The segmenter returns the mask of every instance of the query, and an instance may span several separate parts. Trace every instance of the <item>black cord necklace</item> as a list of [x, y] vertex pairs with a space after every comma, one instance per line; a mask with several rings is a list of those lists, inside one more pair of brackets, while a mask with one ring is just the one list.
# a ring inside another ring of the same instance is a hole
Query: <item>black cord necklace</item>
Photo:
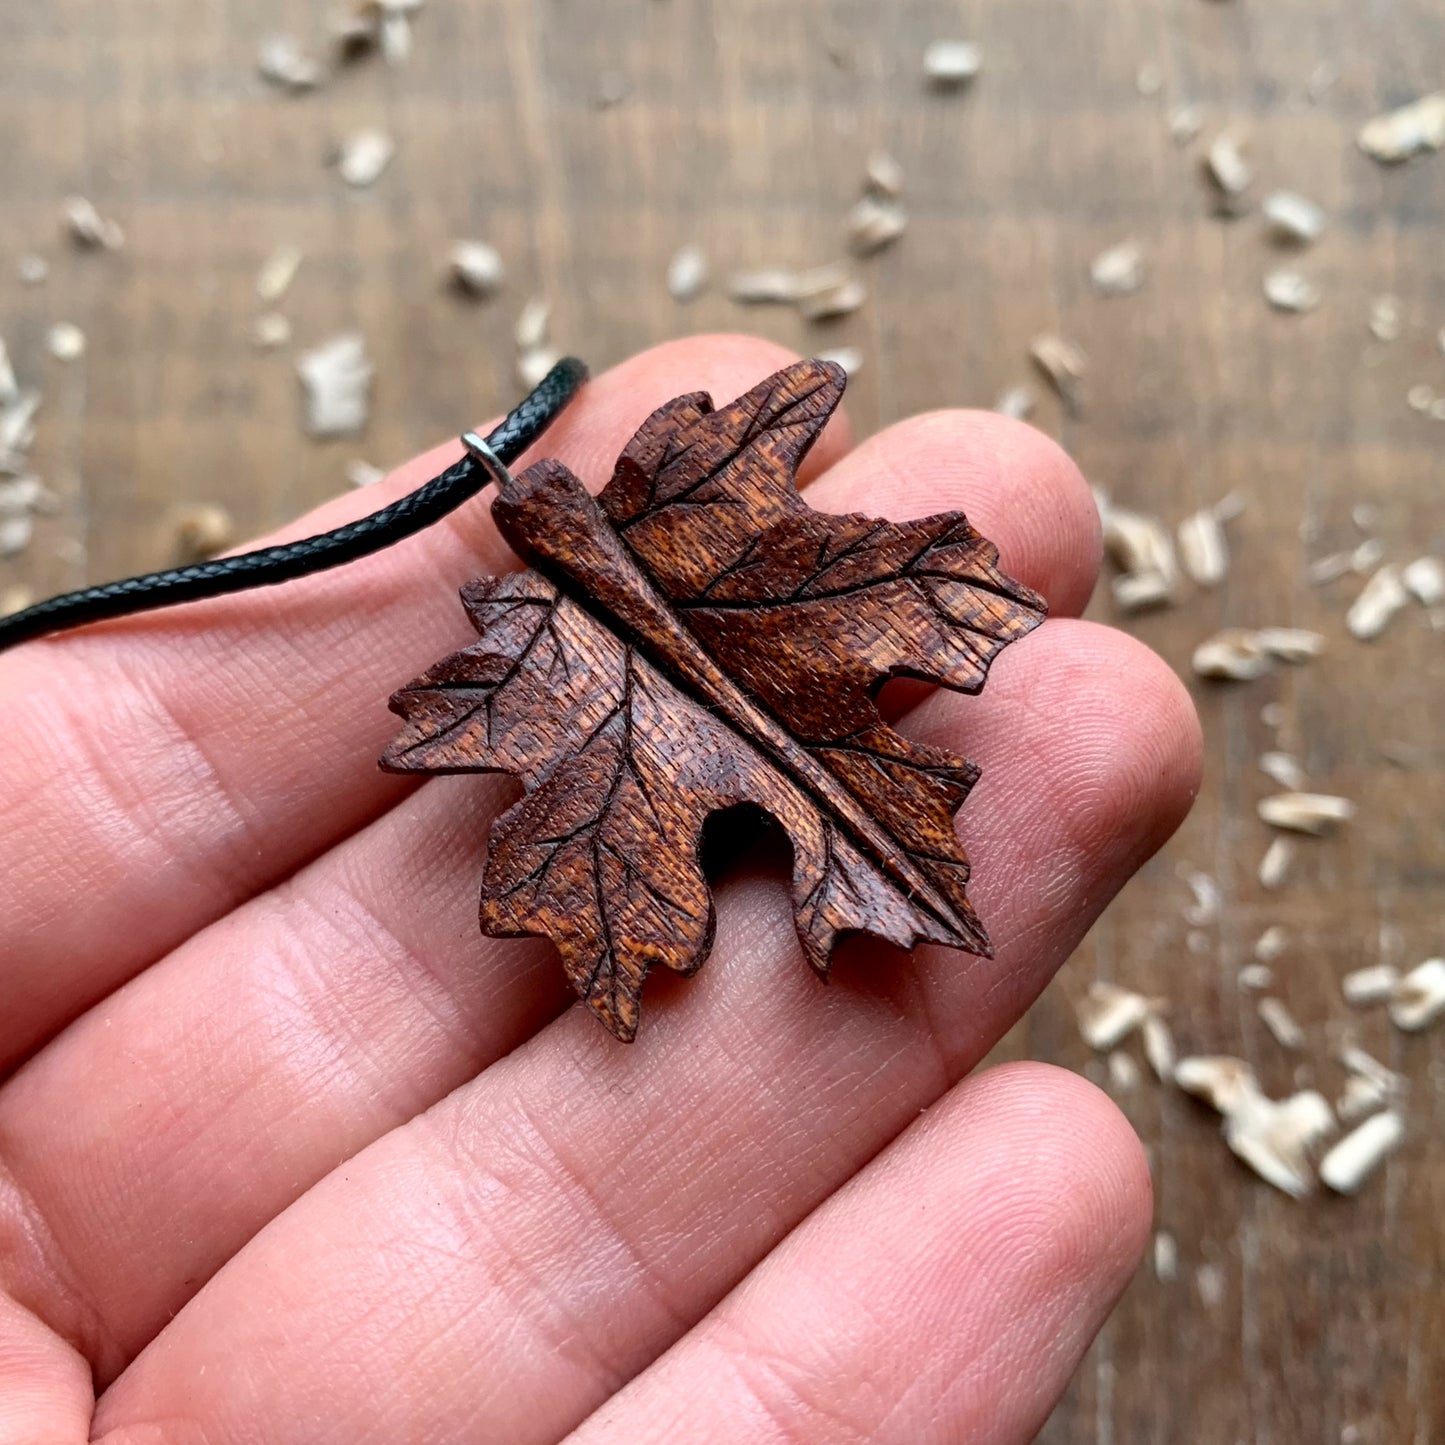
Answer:
[[463, 439], [468, 455], [419, 488], [385, 509], [326, 533], [289, 543], [86, 588], [39, 603], [0, 621], [0, 652], [25, 641], [89, 623], [279, 583], [334, 567], [383, 549], [431, 525], [504, 475], [504, 468], [537, 441], [576, 394], [588, 374], [583, 362], [569, 357], [558, 363], [532, 392], [484, 439], [469, 432]]

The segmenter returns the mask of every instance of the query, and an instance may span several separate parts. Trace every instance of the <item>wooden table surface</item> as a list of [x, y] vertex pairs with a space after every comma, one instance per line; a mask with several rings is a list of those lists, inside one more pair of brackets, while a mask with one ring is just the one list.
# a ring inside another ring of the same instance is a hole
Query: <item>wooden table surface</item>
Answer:
[[[969, 0], [852, 0], [782, 5], [773, 0], [429, 0], [407, 66], [359, 65], [313, 96], [284, 98], [255, 76], [256, 40], [304, 19], [279, 0], [150, 0], [143, 5], [0, 3], [0, 327], [22, 376], [46, 390], [34, 461], [63, 503], [0, 580], [47, 592], [172, 561], [176, 510], [189, 501], [221, 501], [252, 532], [340, 490], [348, 458], [391, 464], [513, 398], [511, 327], [525, 297], [549, 297], [556, 341], [601, 366], [665, 337], [708, 328], [750, 328], [804, 350], [856, 344], [867, 358], [849, 401], [863, 431], [923, 407], [985, 405], [1029, 375], [1027, 342], [1047, 329], [1079, 341], [1093, 361], [1078, 419], [1044, 399], [1036, 416], [1118, 500], [1174, 521], [1235, 489], [1245, 498], [1229, 584], [1129, 625], [1182, 670], [1196, 641], [1226, 623], [1316, 626], [1331, 638], [1323, 660], [1249, 685], [1195, 688], [1207, 735], [1206, 787], [1192, 818], [1107, 915], [1003, 1049], [1106, 1075], [1079, 1040], [1072, 1006], [1096, 976], [1166, 997], [1181, 1050], [1242, 1054], [1272, 1090], [1342, 1084], [1334, 1049], [1351, 1035], [1411, 1080], [1407, 1145], [1355, 1199], [1288, 1200], [1234, 1162], [1206, 1110], [1147, 1079], [1118, 1098], [1152, 1152], [1160, 1225], [1178, 1240], [1178, 1278], [1142, 1270], [1042, 1438], [1049, 1441], [1416, 1445], [1445, 1438], [1445, 1031], [1410, 1037], [1341, 1004], [1339, 976], [1374, 959], [1410, 965], [1445, 948], [1443, 641], [1415, 608], [1373, 646], [1348, 638], [1342, 613], [1359, 580], [1311, 588], [1306, 560], [1361, 539], [1352, 512], [1364, 504], [1391, 559], [1444, 547], [1445, 424], [1409, 410], [1405, 393], [1421, 381], [1445, 391], [1445, 154], [1383, 170], [1353, 146], [1362, 119], [1441, 84], [1445, 13], [1437, 0]], [[698, 241], [716, 270], [832, 259], [868, 153], [884, 145], [905, 165], [911, 227], [900, 244], [865, 264], [871, 301], [849, 320], [810, 330], [784, 308], [741, 310], [715, 288], [688, 308], [671, 301], [661, 278], [677, 245]], [[1213, 216], [1193, 147], [1171, 141], [1165, 112], [1180, 100], [1203, 107], [1206, 139], [1236, 126], [1261, 179], [1314, 196], [1331, 214], [1327, 239], [1297, 261], [1324, 294], [1312, 315], [1273, 314], [1260, 295], [1273, 252], [1255, 215], [1228, 223]], [[251, 345], [257, 265], [275, 245], [295, 242], [306, 260], [285, 306], [300, 345], [358, 326], [378, 366], [373, 420], [362, 442], [303, 442], [291, 355]], [[1255, 815], [1269, 701], [1283, 705], [1282, 738], [1320, 787], [1358, 800], [1357, 823], [1302, 853], [1285, 889], [1265, 894], [1254, 874], [1267, 838]], [[1308, 1034], [1304, 1052], [1287, 1056], [1263, 1028], [1235, 976], [1265, 925], [1289, 929], [1279, 986]], [[455, 235], [486, 235], [508, 259], [507, 289], [490, 305], [465, 306], [438, 285], [440, 258]], [[329, 143], [363, 123], [389, 128], [399, 155], [374, 189], [351, 192], [323, 164]], [[948, 33], [977, 39], [987, 63], [969, 93], [931, 94], [919, 79], [923, 44]], [[123, 222], [129, 242], [119, 255], [80, 255], [59, 236], [58, 203], [77, 190]], [[1088, 286], [1089, 259], [1129, 235], [1145, 245], [1151, 274], [1138, 296], [1104, 300]], [[1223, 894], [1219, 917], [1189, 936], [1181, 863], [1213, 874]], [[65, 366], [45, 355], [45, 328], [59, 319], [84, 327], [87, 357]], [[1368, 334], [1370, 301], [1385, 292], [1400, 298], [1404, 334], [1386, 346]], [[19, 286], [15, 261], [32, 250], [51, 259], [47, 284]], [[1141, 95], [1140, 66], [1157, 66], [1162, 93]]]

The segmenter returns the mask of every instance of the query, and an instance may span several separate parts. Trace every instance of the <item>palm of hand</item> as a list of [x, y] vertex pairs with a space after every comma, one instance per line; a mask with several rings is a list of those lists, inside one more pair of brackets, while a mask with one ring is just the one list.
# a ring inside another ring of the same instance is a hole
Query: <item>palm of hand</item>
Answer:
[[[1034, 997], [1112, 893], [1173, 828], [1193, 793], [1199, 750], [1192, 712], [1172, 674], [1119, 633], [1072, 620], [1093, 586], [1098, 537], [1089, 494], [1058, 450], [1027, 429], [985, 414], [940, 413], [901, 424], [853, 451], [835, 422], [804, 474], [812, 506], [906, 517], [961, 506], [1001, 547], [1006, 567], [1048, 597], [1054, 620], [1002, 660], [984, 697], [919, 696], [902, 726], [915, 738], [969, 753], [985, 770], [963, 819], [997, 961], [920, 948], [912, 964], [858, 943], [840, 957], [838, 987], [822, 991], [802, 964], [782, 883], [741, 864], [719, 884], [720, 924], [711, 962], [693, 981], [656, 980], [639, 1042], [624, 1049], [574, 1009], [546, 945], [476, 936], [477, 853], [510, 785], [494, 777], [411, 786], [373, 771], [391, 724], [380, 700], [459, 637], [450, 585], [511, 563], [481, 507], [390, 553], [310, 582], [27, 648], [0, 660], [8, 855], [0, 879], [0, 1218], [0, 1442], [435, 1441], [1020, 1441], [1036, 1430], [1136, 1259], [1148, 1221], [1148, 1184], [1136, 1141], [1110, 1105], [1075, 1077], [1032, 1065], [963, 1078]], [[659, 348], [598, 379], [545, 445], [593, 479], [649, 410], [684, 383], [731, 397], [781, 363], [764, 343], [713, 338]], [[298, 534], [373, 507], [375, 494], [336, 502]], [[434, 453], [383, 485], [400, 493], [438, 467]]]

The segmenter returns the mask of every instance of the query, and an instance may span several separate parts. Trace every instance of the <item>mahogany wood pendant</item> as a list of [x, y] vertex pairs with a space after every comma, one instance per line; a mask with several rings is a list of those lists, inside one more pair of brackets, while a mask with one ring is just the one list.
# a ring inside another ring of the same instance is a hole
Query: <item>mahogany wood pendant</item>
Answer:
[[840, 400], [846, 381], [837, 365], [809, 360], [785, 369], [720, 411], [704, 393], [682, 396], [654, 412], [622, 453], [611, 481], [596, 500], [562, 464], [544, 460], [511, 480], [492, 505], [497, 525], [530, 569], [470, 583], [460, 595], [482, 640], [438, 664], [391, 699], [406, 725], [381, 761], [388, 771], [515, 773], [526, 795], [493, 824], [482, 889], [481, 928], [494, 936], [542, 935], [554, 941], [575, 991], [620, 1040], [635, 1037], [643, 978], [655, 964], [689, 975], [708, 957], [715, 913], [698, 853], [709, 814], [745, 801], [763, 807], [786, 830], [793, 847], [792, 891], [798, 934], [809, 963], [824, 976], [838, 936], [860, 930], [906, 948], [925, 940], [988, 955], [992, 947], [964, 892], [970, 869], [952, 820], [979, 774], [965, 759], [907, 740], [887, 726], [873, 700], [885, 680], [902, 674], [974, 694], [995, 654], [1044, 620], [1044, 600], [997, 569], [997, 550], [956, 511], [905, 523], [814, 512], [794, 489], [795, 471]]

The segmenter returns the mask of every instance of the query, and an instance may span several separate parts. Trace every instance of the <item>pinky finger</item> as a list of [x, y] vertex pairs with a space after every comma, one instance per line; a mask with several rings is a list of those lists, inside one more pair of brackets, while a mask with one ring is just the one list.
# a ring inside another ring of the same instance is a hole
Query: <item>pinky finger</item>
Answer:
[[1024, 1442], [1035, 1436], [1137, 1263], [1150, 1223], [1150, 1185], [1140, 1145], [1115, 1107], [1081, 1078], [1042, 1065], [998, 1069], [959, 1086], [799, 1228], [700, 1324], [570, 1436], [568, 1445], [647, 1445], [654, 1442], [862, 1445]]

